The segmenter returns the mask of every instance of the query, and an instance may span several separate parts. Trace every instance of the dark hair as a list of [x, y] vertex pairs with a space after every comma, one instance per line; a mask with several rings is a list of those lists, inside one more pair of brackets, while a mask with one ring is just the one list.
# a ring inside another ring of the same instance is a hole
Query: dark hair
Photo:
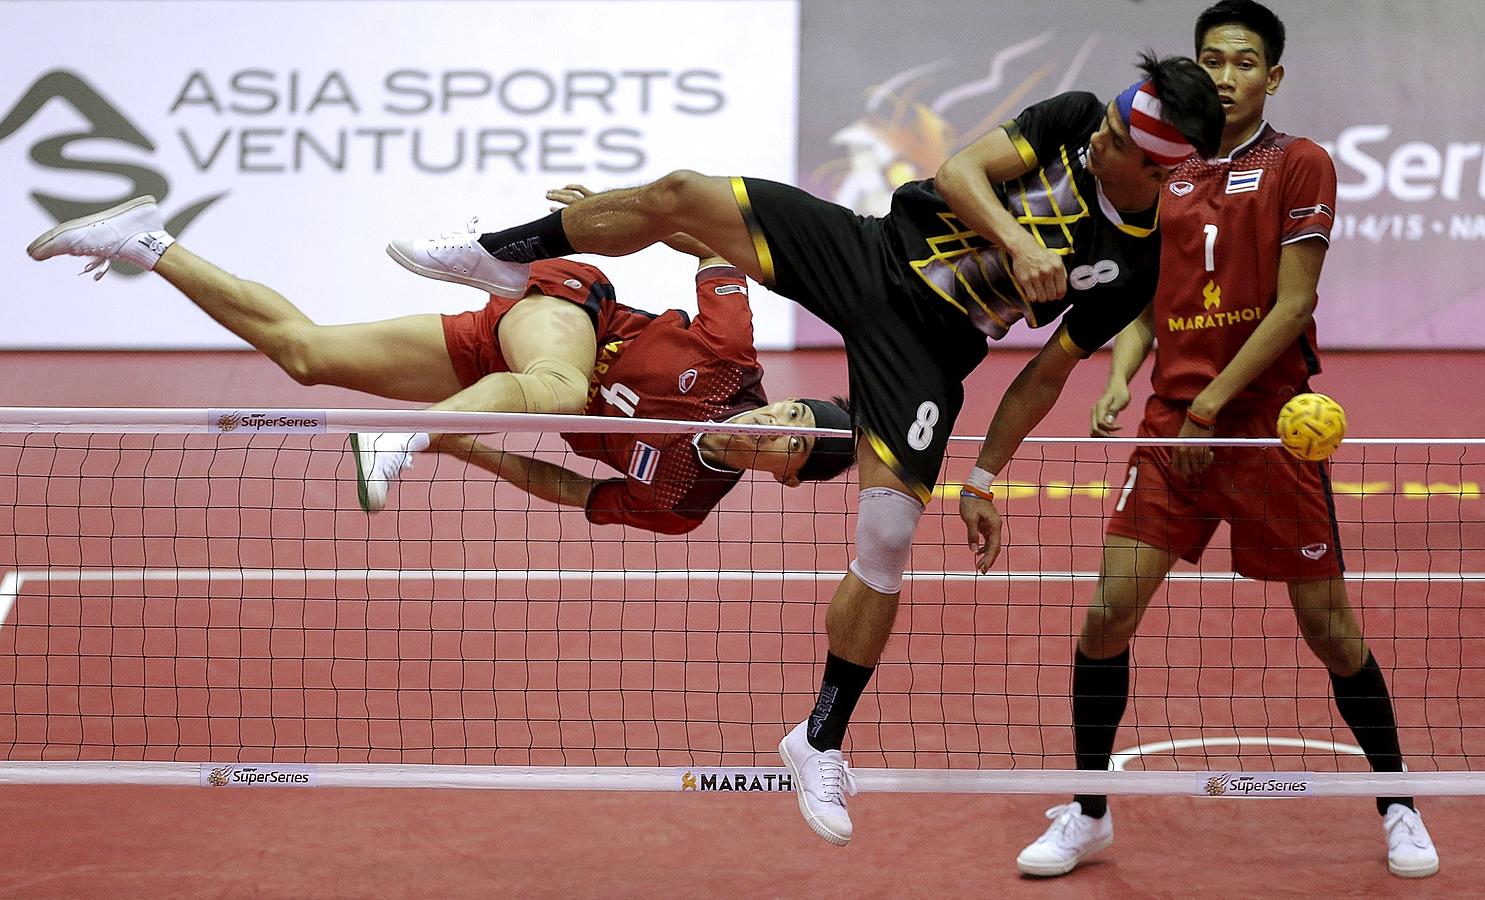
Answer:
[[1259, 36], [1262, 41], [1266, 66], [1272, 67], [1279, 64], [1285, 45], [1285, 29], [1283, 23], [1271, 10], [1254, 0], [1221, 0], [1201, 13], [1196, 21], [1194, 38], [1196, 54], [1200, 56], [1204, 39], [1208, 31], [1217, 26], [1228, 24], [1238, 24]]
[[1174, 127], [1194, 146], [1201, 158], [1217, 157], [1225, 124], [1225, 116], [1213, 80], [1195, 61], [1187, 57], [1169, 56], [1157, 59], [1151, 51], [1141, 53], [1139, 66], [1149, 78], [1161, 103], [1161, 118]]
[[[832, 479], [848, 470], [855, 463], [855, 450], [853, 437], [817, 437], [808, 456], [796, 475], [802, 481], [823, 481]], [[815, 414], [815, 427], [848, 430], [854, 426], [849, 399], [836, 395], [829, 401], [810, 399], [801, 399]]]

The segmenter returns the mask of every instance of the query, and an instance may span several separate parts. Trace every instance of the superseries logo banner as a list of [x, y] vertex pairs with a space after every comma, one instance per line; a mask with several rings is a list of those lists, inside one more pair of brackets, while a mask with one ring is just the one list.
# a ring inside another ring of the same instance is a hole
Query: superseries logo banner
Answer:
[[200, 765], [200, 784], [204, 787], [314, 787], [317, 782], [317, 771], [314, 765], [268, 764], [244, 764], [236, 763], [226, 764], [204, 763]]
[[1313, 776], [1309, 773], [1275, 773], [1206, 772], [1193, 775], [1200, 789], [1193, 793], [1214, 797], [1293, 797], [1306, 796], [1312, 792]]
[[213, 409], [207, 412], [208, 433], [225, 434], [289, 433], [325, 433], [327, 429], [327, 414], [323, 411], [287, 410], [243, 410]]

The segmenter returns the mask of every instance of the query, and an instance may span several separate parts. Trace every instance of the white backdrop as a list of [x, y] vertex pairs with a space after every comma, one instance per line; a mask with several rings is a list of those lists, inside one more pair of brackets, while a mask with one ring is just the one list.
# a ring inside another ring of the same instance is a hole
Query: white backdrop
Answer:
[[[798, 0], [513, 3], [254, 2], [11, 2], [5, 8], [8, 49], [0, 59], [0, 266], [8, 301], [0, 348], [93, 347], [233, 347], [241, 344], [155, 276], [74, 278], [80, 259], [32, 263], [21, 250], [54, 222], [150, 191], [157, 194], [182, 243], [236, 274], [271, 285], [322, 323], [354, 321], [482, 306], [483, 294], [407, 274], [383, 254], [388, 238], [459, 229], [472, 214], [492, 229], [545, 213], [544, 189], [576, 181], [597, 189], [640, 183], [678, 167], [795, 180], [798, 40]], [[630, 259], [601, 261], [625, 303], [653, 310], [694, 307], [691, 259], [657, 247]], [[793, 307], [758, 288], [752, 304], [760, 347], [792, 346]]]

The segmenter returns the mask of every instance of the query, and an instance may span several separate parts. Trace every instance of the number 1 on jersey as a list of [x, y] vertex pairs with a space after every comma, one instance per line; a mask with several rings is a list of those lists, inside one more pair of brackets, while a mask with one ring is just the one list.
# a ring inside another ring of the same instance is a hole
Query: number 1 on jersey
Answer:
[[1203, 230], [1205, 237], [1205, 271], [1212, 272], [1215, 270], [1215, 245], [1219, 229], [1217, 225], [1211, 223], [1204, 225]]

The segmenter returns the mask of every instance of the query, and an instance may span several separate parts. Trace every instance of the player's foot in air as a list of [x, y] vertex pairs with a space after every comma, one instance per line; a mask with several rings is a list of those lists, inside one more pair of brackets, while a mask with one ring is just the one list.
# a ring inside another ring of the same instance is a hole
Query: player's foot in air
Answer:
[[356, 467], [358, 499], [362, 509], [369, 513], [379, 512], [384, 508], [391, 485], [404, 470], [412, 467], [412, 450], [410, 445], [415, 436], [411, 433], [362, 433], [350, 435], [350, 443]]
[[471, 220], [467, 231], [446, 233], [434, 238], [422, 239], [399, 238], [392, 241], [386, 248], [389, 256], [408, 270], [425, 277], [466, 285], [509, 299], [519, 299], [526, 294], [529, 264], [502, 261], [491, 256], [478, 241], [477, 221]]
[[790, 771], [798, 797], [799, 807], [808, 825], [819, 836], [834, 845], [843, 846], [850, 841], [853, 831], [846, 805], [846, 795], [856, 794], [855, 782], [841, 753], [837, 750], [819, 751], [809, 744], [806, 734], [807, 721], [792, 729], [779, 744], [779, 752]]
[[1420, 878], [1433, 875], [1438, 871], [1440, 863], [1438, 853], [1419, 813], [1401, 804], [1390, 804], [1382, 818], [1388, 844], [1388, 870], [1396, 876], [1408, 878]]
[[1112, 844], [1113, 838], [1112, 815], [1108, 810], [1102, 818], [1094, 818], [1083, 814], [1080, 804], [1075, 801], [1049, 809], [1045, 815], [1053, 822], [1044, 833], [1021, 852], [1016, 861], [1018, 869], [1024, 874], [1045, 877], [1067, 874], [1087, 856]]
[[38, 261], [64, 255], [92, 258], [93, 262], [82, 271], [91, 272], [97, 269], [94, 279], [99, 279], [107, 272], [109, 261], [117, 259], [150, 269], [168, 244], [161, 214], [154, 197], [146, 195], [93, 214], [66, 221], [42, 234], [27, 247], [28, 256]]

